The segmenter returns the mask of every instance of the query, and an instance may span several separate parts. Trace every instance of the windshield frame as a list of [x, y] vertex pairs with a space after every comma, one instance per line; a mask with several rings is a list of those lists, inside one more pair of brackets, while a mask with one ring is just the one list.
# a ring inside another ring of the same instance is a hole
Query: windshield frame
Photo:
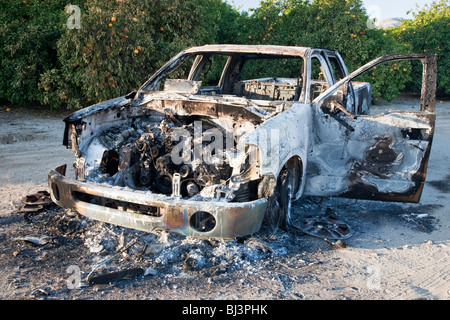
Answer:
[[[236, 71], [231, 69], [241, 61], [245, 63], [246, 60], [269, 59], [287, 59], [285, 58], [302, 59], [303, 70], [299, 70], [299, 74], [301, 74], [303, 81], [298, 99], [294, 102], [302, 102], [305, 97], [307, 79], [304, 77], [308, 77], [307, 60], [304, 54], [280, 54], [273, 52], [267, 52], [263, 51], [259, 52], [252, 52], [216, 51], [183, 51], [171, 59], [143, 84], [138, 91], [161, 91], [160, 86], [162, 81], [167, 78], [179, 67], [187, 60], [194, 57], [204, 55], [210, 56], [220, 55], [229, 57], [229, 61], [225, 64], [219, 86], [224, 86], [224, 78], [232, 78], [231, 74]], [[188, 77], [186, 80], [193, 80]], [[190, 73], [192, 75], [192, 69]]]

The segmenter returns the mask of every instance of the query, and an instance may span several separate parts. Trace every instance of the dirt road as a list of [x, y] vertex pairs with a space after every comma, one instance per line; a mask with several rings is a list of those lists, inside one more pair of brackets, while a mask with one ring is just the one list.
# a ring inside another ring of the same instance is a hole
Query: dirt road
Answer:
[[[198, 240], [171, 233], [161, 232], [149, 234], [92, 221], [50, 205], [38, 213], [26, 214], [17, 212], [23, 197], [47, 189], [47, 172], [50, 168], [66, 163], [71, 166], [74, 154], [62, 146], [64, 112], [56, 114], [34, 110], [12, 108], [10, 112], [0, 108], [0, 299], [216, 299], [268, 299], [318, 300], [329, 299], [379, 300], [400, 299], [429, 299], [446, 300], [450, 298], [450, 216], [448, 210], [450, 203], [450, 151], [448, 139], [450, 135], [450, 101], [438, 102], [436, 130], [428, 170], [427, 180], [420, 205], [400, 204], [329, 198], [305, 198], [295, 203], [294, 212], [297, 219], [309, 216], [332, 215], [347, 222], [354, 232], [353, 236], [341, 243], [307, 235], [295, 229], [273, 235], [265, 228], [251, 237], [230, 241]], [[392, 103], [379, 104], [373, 111], [378, 112], [397, 106], [403, 108], [417, 107], [417, 101], [405, 98]]]

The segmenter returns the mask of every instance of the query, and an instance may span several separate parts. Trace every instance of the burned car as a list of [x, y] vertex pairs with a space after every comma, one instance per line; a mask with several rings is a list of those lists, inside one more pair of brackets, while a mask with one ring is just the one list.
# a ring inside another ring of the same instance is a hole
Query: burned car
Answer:
[[[145, 231], [169, 230], [196, 237], [234, 238], [258, 232], [264, 220], [274, 227], [286, 227], [292, 223], [291, 203], [303, 196], [335, 196], [384, 201], [418, 202], [423, 188], [434, 129], [435, 117], [436, 56], [431, 54], [396, 54], [378, 58], [350, 74], [339, 53], [324, 49], [278, 46], [223, 45], [208, 45], [186, 49], [178, 54], [146, 81], [137, 92], [76, 111], [65, 119], [64, 145], [75, 152], [75, 178], [66, 177], [66, 164], [49, 171], [49, 187], [53, 201], [61, 207], [73, 209], [90, 218], [113, 224]], [[401, 60], [417, 60], [423, 64], [423, 79], [421, 105], [418, 111], [394, 111], [370, 116], [371, 84], [355, 79], [381, 64]]]

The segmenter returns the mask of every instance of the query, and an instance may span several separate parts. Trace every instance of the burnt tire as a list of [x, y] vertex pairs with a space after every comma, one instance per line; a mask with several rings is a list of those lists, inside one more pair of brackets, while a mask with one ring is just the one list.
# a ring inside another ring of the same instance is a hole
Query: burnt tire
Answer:
[[290, 213], [293, 196], [292, 180], [292, 176], [289, 169], [283, 169], [280, 173], [274, 193], [269, 199], [268, 204], [266, 215], [266, 222], [271, 228], [273, 233], [277, 232], [279, 229], [286, 230], [290, 223]]

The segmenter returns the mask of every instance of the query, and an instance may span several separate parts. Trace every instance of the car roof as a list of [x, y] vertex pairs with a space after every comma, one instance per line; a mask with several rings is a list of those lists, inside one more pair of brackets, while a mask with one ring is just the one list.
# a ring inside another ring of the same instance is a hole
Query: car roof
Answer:
[[314, 48], [306, 47], [291, 46], [269, 45], [246, 45], [224, 44], [216, 44], [212, 45], [207, 45], [188, 48], [183, 52], [190, 53], [212, 52], [221, 53], [241, 53], [264, 54], [287, 55], [301, 56], [304, 57]]

